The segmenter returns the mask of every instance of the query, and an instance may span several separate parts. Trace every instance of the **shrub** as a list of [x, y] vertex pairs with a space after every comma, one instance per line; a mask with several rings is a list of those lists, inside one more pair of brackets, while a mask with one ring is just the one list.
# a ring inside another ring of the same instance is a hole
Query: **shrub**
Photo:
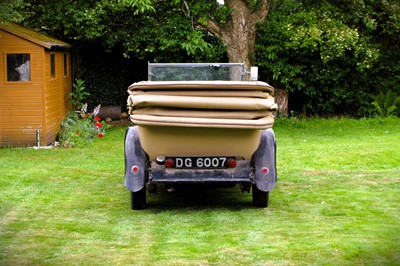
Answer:
[[74, 89], [75, 90], [68, 95], [71, 97], [70, 101], [74, 107], [75, 110], [79, 110], [85, 105], [83, 104], [87, 96], [90, 96], [90, 93], [86, 91], [85, 83], [84, 81], [79, 79], [75, 79], [73, 86]]
[[[385, 93], [381, 91], [377, 96], [376, 96], [374, 101], [372, 103], [373, 106], [375, 106], [376, 110], [380, 116], [389, 117], [387, 116], [392, 116], [396, 115], [396, 108], [397, 110], [400, 103], [400, 96], [390, 90], [389, 90]], [[398, 112], [397, 112], [398, 115], [400, 113]]]
[[94, 138], [102, 138], [109, 127], [104, 121], [100, 121], [100, 119], [97, 115], [98, 111], [99, 113], [100, 106], [97, 107], [92, 114], [86, 112], [87, 105], [85, 104], [80, 112], [74, 111], [69, 113], [66, 119], [62, 124], [62, 129], [60, 133], [59, 141], [63, 147], [82, 147], [92, 142]]

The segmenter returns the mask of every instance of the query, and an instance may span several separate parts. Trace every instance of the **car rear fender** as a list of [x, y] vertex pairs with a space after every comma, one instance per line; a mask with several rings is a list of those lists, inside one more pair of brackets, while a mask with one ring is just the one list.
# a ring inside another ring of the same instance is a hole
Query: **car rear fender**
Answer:
[[[138, 128], [137, 126], [133, 127], [129, 127], [126, 132], [125, 139], [125, 185], [130, 191], [135, 192], [139, 191], [145, 186], [146, 182], [148, 167], [149, 163], [148, 158], [142, 147], [139, 139]], [[135, 173], [133, 170], [134, 166], [137, 170]]]
[[[277, 180], [276, 163], [276, 142], [274, 132], [272, 129], [265, 129], [262, 133], [260, 144], [253, 156], [254, 168], [255, 180], [255, 184], [259, 190], [266, 192], [273, 189]], [[264, 168], [267, 168], [266, 174]]]

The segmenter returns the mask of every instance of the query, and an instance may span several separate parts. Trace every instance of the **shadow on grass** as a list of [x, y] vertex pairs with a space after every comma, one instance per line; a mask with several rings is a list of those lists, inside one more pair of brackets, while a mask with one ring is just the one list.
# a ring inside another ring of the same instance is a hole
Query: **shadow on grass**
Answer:
[[177, 210], [181, 210], [185, 209], [192, 210], [203, 210], [208, 209], [213, 210], [217, 209], [234, 210], [239, 210], [253, 208], [251, 198], [251, 193], [246, 192], [242, 193], [238, 186], [232, 187], [219, 187], [207, 185], [195, 185], [178, 185], [174, 186], [175, 191], [171, 193], [167, 191], [166, 186], [162, 185], [158, 185], [157, 194], [147, 194], [147, 209], [156, 211]]

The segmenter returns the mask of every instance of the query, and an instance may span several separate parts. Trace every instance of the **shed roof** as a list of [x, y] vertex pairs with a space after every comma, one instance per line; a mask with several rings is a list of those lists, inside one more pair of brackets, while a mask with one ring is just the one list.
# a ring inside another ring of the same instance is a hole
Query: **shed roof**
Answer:
[[64, 42], [54, 38], [45, 35], [22, 26], [12, 22], [4, 21], [0, 20], [0, 29], [27, 40], [37, 44], [45, 48], [53, 50], [62, 49], [68, 49], [72, 47], [70, 44]]

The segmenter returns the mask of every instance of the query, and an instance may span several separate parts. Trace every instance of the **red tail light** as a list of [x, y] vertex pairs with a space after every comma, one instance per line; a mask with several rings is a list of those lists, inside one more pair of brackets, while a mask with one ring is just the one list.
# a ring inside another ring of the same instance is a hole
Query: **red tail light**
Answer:
[[236, 159], [232, 159], [232, 158], [228, 160], [227, 163], [228, 167], [231, 168], [235, 168], [237, 164], [237, 163]]
[[269, 171], [270, 170], [266, 167], [263, 167], [261, 170], [264, 175], [267, 175]]
[[173, 168], [175, 165], [175, 161], [173, 159], [169, 158], [167, 159], [166, 159], [165, 163], [165, 167], [168, 168]]
[[132, 171], [135, 175], [139, 170], [139, 167], [135, 165], [132, 167]]

